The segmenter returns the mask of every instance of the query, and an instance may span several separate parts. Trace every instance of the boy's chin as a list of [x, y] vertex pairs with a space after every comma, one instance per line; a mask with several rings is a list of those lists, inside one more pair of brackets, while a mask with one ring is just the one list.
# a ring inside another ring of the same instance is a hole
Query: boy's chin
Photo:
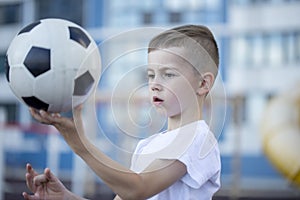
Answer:
[[157, 107], [156, 105], [155, 109], [158, 114], [165, 117], [169, 117], [169, 116], [165, 108], [163, 107]]

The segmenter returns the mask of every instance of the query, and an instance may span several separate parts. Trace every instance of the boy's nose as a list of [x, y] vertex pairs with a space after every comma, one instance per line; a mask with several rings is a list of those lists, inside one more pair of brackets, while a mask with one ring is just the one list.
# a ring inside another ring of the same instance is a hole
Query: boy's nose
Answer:
[[162, 89], [162, 84], [163, 80], [161, 76], [157, 75], [153, 77], [154, 78], [149, 81], [149, 86], [152, 91], [161, 91]]
[[150, 82], [150, 87], [152, 91], [161, 91], [162, 89], [162, 85], [160, 83], [156, 82], [152, 82], [151, 84]]

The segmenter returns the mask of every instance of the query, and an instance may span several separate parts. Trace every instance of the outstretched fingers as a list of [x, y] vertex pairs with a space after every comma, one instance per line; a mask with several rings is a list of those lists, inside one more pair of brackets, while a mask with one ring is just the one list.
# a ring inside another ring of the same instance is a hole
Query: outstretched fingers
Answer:
[[49, 168], [47, 168], [45, 169], [43, 174], [39, 174], [34, 170], [30, 164], [27, 164], [26, 167], [27, 172], [26, 175], [26, 182], [28, 187], [32, 192], [36, 192], [36, 187], [48, 182], [52, 180], [53, 181], [57, 180], [54, 178], [56, 178], [52, 173]]
[[35, 119], [41, 123], [50, 125], [54, 125], [55, 123], [59, 123], [61, 119], [60, 119], [61, 117], [59, 113], [49, 113], [43, 110], [37, 110], [33, 108], [30, 108], [29, 110], [31, 114]]
[[36, 188], [34, 182], [34, 177], [37, 176], [38, 176], [38, 174], [32, 167], [29, 163], [26, 166], [26, 170], [27, 172], [25, 176], [26, 176], [26, 183], [28, 188], [33, 192], [35, 192]]

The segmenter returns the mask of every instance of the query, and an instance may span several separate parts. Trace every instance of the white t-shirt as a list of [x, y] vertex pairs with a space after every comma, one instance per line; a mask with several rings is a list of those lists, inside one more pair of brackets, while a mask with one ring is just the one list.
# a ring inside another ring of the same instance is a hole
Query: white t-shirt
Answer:
[[213, 195], [220, 187], [220, 169], [221, 171], [220, 155], [216, 139], [206, 123], [202, 120], [200, 120], [171, 131], [156, 134], [139, 142], [132, 158], [131, 166], [131, 170], [140, 173], [156, 159], [171, 159], [178, 160], [186, 165], [187, 169], [187, 173], [182, 178], [160, 193], [150, 198], [152, 200], [207, 200], [211, 199]]

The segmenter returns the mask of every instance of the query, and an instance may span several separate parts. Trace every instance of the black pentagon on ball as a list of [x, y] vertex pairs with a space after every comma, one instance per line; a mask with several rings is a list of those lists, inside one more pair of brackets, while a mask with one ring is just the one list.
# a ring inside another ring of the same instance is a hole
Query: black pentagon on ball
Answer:
[[91, 41], [88, 37], [80, 28], [76, 27], [67, 27], [69, 28], [70, 38], [72, 40], [73, 40], [78, 43], [85, 48], [87, 48], [91, 42]]
[[22, 34], [23, 33], [29, 32], [35, 27], [41, 23], [41, 21], [36, 21], [38, 22], [34, 22], [28, 25], [19, 31], [18, 35]]
[[36, 77], [50, 70], [51, 66], [50, 59], [50, 49], [43, 48], [39, 47], [32, 47], [26, 56], [24, 63], [25, 67], [29, 70], [34, 77]]
[[6, 78], [8, 82], [10, 82], [9, 75], [10, 67], [8, 62], [8, 58], [6, 54], [6, 56], [4, 66], [5, 70]]
[[73, 94], [75, 96], [82, 96], [87, 94], [90, 90], [94, 82], [94, 78], [91, 75], [89, 71], [86, 71], [86, 72], [75, 79], [75, 82]]
[[22, 97], [22, 98], [26, 104], [30, 107], [32, 107], [39, 110], [43, 110], [47, 111], [49, 107], [49, 104], [48, 104], [37, 98], [33, 96], [29, 96], [31, 97]]

